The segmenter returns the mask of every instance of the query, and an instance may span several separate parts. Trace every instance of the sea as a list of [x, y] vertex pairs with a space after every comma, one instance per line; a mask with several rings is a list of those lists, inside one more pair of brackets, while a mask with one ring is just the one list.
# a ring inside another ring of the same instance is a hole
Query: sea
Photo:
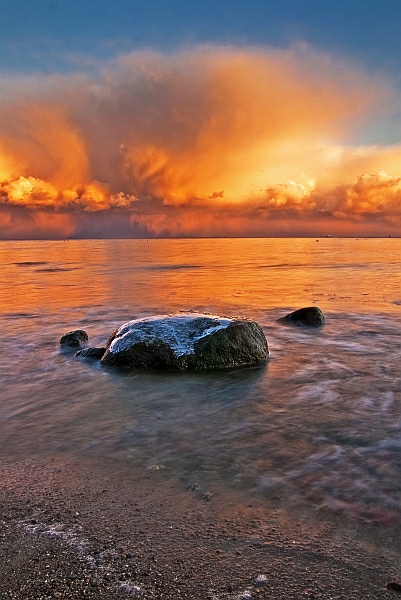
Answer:
[[[167, 478], [188, 485], [195, 482], [205, 490], [224, 489], [228, 495], [254, 498], [354, 520], [359, 523], [401, 531], [401, 238], [238, 239], [218, 239], [179, 239], [23, 241], [0, 241], [0, 326], [1, 330], [0, 395], [0, 455], [14, 458], [68, 456], [105, 458], [115, 468], [131, 466], [146, 469], [163, 469]], [[195, 311], [226, 316], [244, 316], [261, 324], [269, 344], [270, 358], [266, 365], [210, 372], [167, 372], [116, 371], [62, 349], [58, 341], [68, 330], [83, 329], [88, 333], [90, 346], [103, 346], [111, 333], [124, 322], [141, 317]], [[318, 306], [327, 318], [326, 326], [316, 329], [285, 326], [277, 319], [304, 306]]]

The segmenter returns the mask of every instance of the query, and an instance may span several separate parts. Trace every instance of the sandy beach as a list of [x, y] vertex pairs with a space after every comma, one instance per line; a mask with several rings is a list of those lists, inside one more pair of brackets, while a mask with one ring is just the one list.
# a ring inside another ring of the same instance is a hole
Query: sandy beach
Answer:
[[162, 469], [153, 468], [136, 471], [96, 459], [35, 458], [21, 460], [2, 458], [0, 498], [0, 597], [6, 599], [94, 598], [115, 599], [126, 598], [240, 600], [251, 598], [297, 599], [333, 599], [392, 598], [398, 596], [397, 592], [386, 588], [386, 583], [401, 578], [401, 566], [388, 529], [389, 547], [383, 551], [383, 538], [378, 553], [374, 527], [363, 540], [357, 533], [360, 527], [341, 526], [332, 519], [302, 517], [301, 513], [290, 517], [279, 498], [267, 499], [234, 496], [221, 489], [206, 490], [183, 481], [172, 481]]

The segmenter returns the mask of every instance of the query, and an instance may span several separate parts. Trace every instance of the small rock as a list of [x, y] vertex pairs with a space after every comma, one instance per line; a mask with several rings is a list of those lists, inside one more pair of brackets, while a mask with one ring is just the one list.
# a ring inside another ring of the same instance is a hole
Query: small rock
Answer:
[[90, 358], [97, 359], [101, 359], [105, 352], [106, 352], [106, 348], [98, 347], [88, 347], [90, 348], [85, 348], [77, 351], [75, 355], [77, 357]]
[[326, 322], [326, 320], [321, 310], [315, 306], [310, 307], [305, 307], [297, 310], [288, 314], [282, 317], [277, 320], [282, 323], [296, 326], [315, 327], [323, 326]]
[[251, 592], [249, 590], [245, 590], [245, 591], [239, 594], [235, 597], [236, 599], [237, 600], [247, 600], [251, 598], [252, 596]]
[[80, 347], [81, 343], [85, 343], [88, 341], [88, 337], [87, 333], [83, 330], [74, 330], [63, 335], [60, 340], [60, 345], [71, 347]]
[[386, 584], [386, 588], [389, 590], [400, 592], [401, 592], [401, 582], [399, 582], [394, 580], [392, 581], [391, 581]]

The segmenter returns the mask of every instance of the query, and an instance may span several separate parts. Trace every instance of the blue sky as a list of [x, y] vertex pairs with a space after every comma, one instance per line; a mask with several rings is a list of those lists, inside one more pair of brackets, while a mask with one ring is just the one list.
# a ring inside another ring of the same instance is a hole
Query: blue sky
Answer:
[[85, 58], [103, 59], [120, 53], [142, 48], [151, 48], [164, 52], [170, 52], [183, 46], [208, 42], [220, 44], [275, 46], [284, 47], [301, 40], [319, 49], [343, 55], [361, 62], [367, 70], [387, 72], [398, 79], [401, 66], [401, 46], [400, 42], [401, 4], [398, 0], [347, 0], [202, 0], [198, 1], [178, 0], [114, 0], [3, 0], [0, 7], [1, 29], [0, 71], [13, 72], [47, 72], [63, 70], [75, 70], [87, 66]]

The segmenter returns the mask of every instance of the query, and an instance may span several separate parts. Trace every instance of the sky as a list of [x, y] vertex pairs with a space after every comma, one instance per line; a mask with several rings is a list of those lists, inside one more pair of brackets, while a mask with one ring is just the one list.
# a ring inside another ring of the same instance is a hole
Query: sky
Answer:
[[2, 30], [0, 42], [0, 239], [48, 239], [114, 237], [315, 236], [401, 236], [401, 46], [399, 39], [401, 8], [399, 1], [266, 0], [176, 1], [146, 0], [69, 0], [3, 0], [0, 7]]

